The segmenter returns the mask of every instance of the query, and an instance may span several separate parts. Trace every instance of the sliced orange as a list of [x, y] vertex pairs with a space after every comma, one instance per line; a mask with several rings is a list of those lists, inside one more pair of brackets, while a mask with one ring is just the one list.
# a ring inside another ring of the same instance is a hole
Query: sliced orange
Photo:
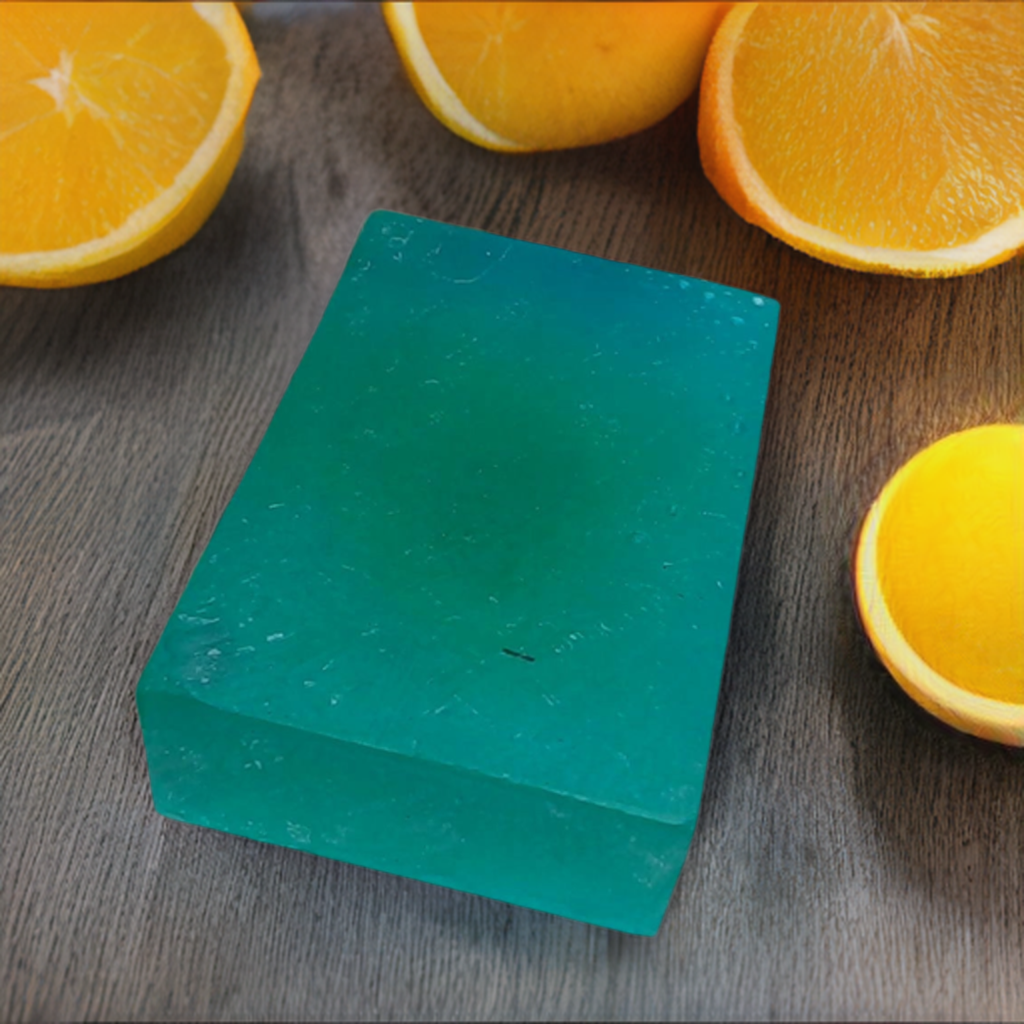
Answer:
[[1001, 424], [975, 428], [946, 437], [917, 454], [894, 475], [871, 508], [861, 529], [855, 561], [855, 587], [860, 617], [876, 651], [895, 679], [914, 699], [950, 725], [983, 737], [1024, 747], [1024, 425]]
[[207, 219], [226, 187], [242, 151], [245, 119], [260, 70], [245, 26], [233, 3], [0, 3], [0, 254], [0, 284], [56, 288], [110, 279], [145, 265], [186, 242]]
[[637, 132], [663, 119], [695, 90], [713, 32], [729, 3], [503, 3], [419, 2], [383, 4], [386, 21], [409, 77], [426, 106], [453, 132], [483, 147], [505, 151], [535, 151], [568, 148], [601, 143]]
[[701, 86], [699, 133], [702, 163], [713, 185], [738, 214], [800, 250], [849, 268], [918, 276], [952, 276], [976, 271], [1007, 260], [1024, 249], [1024, 4], [1017, 3], [741, 4], [724, 19], [709, 51]]

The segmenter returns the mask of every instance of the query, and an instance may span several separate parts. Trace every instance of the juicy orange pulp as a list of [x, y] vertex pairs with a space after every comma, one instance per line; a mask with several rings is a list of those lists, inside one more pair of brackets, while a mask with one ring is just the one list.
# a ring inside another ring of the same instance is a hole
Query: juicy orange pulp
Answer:
[[980, 445], [961, 435], [913, 466], [906, 481], [892, 493], [878, 550], [878, 571], [891, 612], [909, 644], [940, 674], [983, 696], [1024, 703], [1024, 430], [1007, 427], [990, 431], [986, 445]]
[[[78, 283], [77, 278], [103, 276], [102, 265], [147, 241], [191, 203], [203, 221], [223, 190], [241, 150], [243, 121], [259, 71], [243, 24], [232, 4], [12, 4], [0, 4], [0, 210], [0, 279], [12, 283]], [[163, 241], [184, 241], [179, 230], [164, 233]]]
[[702, 158], [711, 181], [741, 215], [801, 249], [845, 266], [922, 275], [964, 273], [1007, 259], [1024, 247], [1024, 3], [743, 4], [728, 15], [709, 53], [702, 89], [700, 128]]

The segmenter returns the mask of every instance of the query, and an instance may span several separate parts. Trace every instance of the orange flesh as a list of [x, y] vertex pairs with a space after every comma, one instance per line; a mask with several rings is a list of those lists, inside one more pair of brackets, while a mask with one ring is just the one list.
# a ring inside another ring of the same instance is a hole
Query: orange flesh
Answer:
[[[96, 18], [98, 4], [14, 4], [0, 4], [0, 197], [0, 252], [15, 253], [63, 249], [108, 234], [169, 187], [208, 133], [219, 111], [231, 70], [222, 39], [189, 5], [152, 3], [116, 4], [117, 17]], [[74, 159], [41, 166], [39, 153], [73, 153]], [[59, 41], [51, 28], [57, 10], [61, 21]], [[182, 68], [197, 69], [181, 77]]]
[[664, 118], [697, 84], [704, 55], [714, 29], [728, 5], [717, 3], [429, 3], [416, 4], [416, 15], [423, 40], [443, 76], [472, 116], [492, 131], [527, 148], [557, 148], [568, 144], [583, 145], [615, 135], [626, 135]]
[[1024, 210], [1024, 3], [948, 4], [761, 4], [753, 11], [738, 45], [733, 72], [735, 115], [750, 162], [783, 206], [800, 219], [860, 245], [926, 251], [966, 243]]
[[877, 562], [878, 579], [888, 608], [904, 639], [930, 667], [947, 679], [982, 696], [1013, 703], [1024, 703], [1024, 429], [1008, 427], [992, 432], [984, 447], [973, 442], [970, 433], [951, 438], [908, 466], [900, 486], [892, 491], [879, 532]]

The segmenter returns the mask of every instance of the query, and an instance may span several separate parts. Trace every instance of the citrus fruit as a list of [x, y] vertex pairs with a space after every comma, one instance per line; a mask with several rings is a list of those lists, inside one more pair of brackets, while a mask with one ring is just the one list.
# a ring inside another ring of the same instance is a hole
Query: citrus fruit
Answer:
[[145, 265], [183, 244], [200, 228], [219, 200], [241, 155], [245, 118], [260, 70], [243, 21], [232, 3], [0, 3], [0, 277], [1, 284], [41, 287], [61, 287], [110, 279]]
[[861, 530], [855, 560], [855, 590], [861, 621], [880, 658], [901, 686], [918, 702], [951, 725], [984, 737], [1024, 747], [1024, 425], [1003, 424], [975, 428], [948, 436], [917, 454], [891, 478], [869, 511]]
[[741, 216], [802, 251], [849, 268], [916, 276], [952, 276], [976, 271], [1009, 259], [1024, 248], [1024, 4], [1018, 3], [746, 4], [734, 8], [724, 19], [709, 50], [701, 85], [698, 138], [705, 172], [725, 201]]
[[426, 106], [453, 132], [481, 146], [502, 151], [537, 151], [592, 145], [634, 133], [663, 119], [695, 90], [710, 39], [728, 3], [472, 3], [384, 3], [385, 18], [408, 75]]

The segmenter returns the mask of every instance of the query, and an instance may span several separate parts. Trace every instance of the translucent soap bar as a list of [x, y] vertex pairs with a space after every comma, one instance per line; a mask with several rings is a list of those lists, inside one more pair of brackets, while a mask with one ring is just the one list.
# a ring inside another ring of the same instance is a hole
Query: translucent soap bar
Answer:
[[638, 934], [656, 932], [684, 860], [698, 814], [758, 447], [778, 314], [775, 301], [735, 289], [388, 212], [369, 216], [328, 308], [248, 470], [190, 580], [139, 683], [137, 698], [156, 809], [177, 819]]

